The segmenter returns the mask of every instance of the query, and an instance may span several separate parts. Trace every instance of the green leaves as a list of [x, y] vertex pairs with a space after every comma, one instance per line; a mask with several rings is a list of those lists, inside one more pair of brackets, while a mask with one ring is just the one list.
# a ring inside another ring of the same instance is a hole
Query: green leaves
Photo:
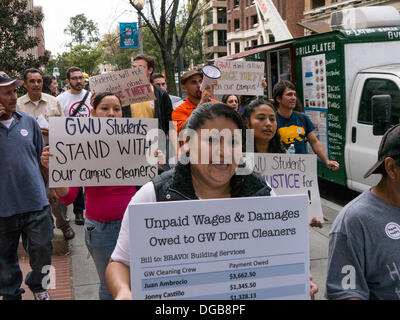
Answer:
[[36, 36], [35, 27], [39, 25], [43, 18], [42, 12], [36, 11], [27, 11], [27, 0], [0, 0], [0, 70], [7, 72], [11, 77], [21, 77], [25, 69], [32, 67], [39, 68], [48, 62], [49, 58], [49, 51], [45, 52], [44, 56], [40, 57], [35, 57], [34, 53], [39, 40]]

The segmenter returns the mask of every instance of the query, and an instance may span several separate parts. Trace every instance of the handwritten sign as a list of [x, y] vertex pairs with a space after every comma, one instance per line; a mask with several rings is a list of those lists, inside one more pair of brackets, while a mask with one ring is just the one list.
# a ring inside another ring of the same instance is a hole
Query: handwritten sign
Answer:
[[316, 155], [304, 154], [283, 154], [261, 153], [246, 154], [246, 158], [254, 155], [254, 171], [263, 175], [268, 183], [277, 195], [300, 194], [304, 194], [308, 196], [310, 206], [309, 215], [309, 221], [315, 216], [319, 221], [323, 222], [323, 214], [320, 199], [317, 174], [317, 162]]
[[144, 102], [144, 101], [155, 100], [155, 97], [151, 85], [148, 80], [143, 67], [132, 67], [132, 68], [119, 71], [111, 72], [95, 76], [89, 78], [89, 83], [92, 94], [100, 92], [111, 92], [119, 96], [123, 106], [133, 103]]
[[264, 77], [264, 62], [239, 61], [231, 60], [216, 60], [215, 65], [217, 67], [221, 70], [222, 74], [215, 89], [215, 94], [221, 95], [224, 94], [251, 95], [264, 95], [264, 89], [261, 84]]
[[[264, 197], [165, 202], [131, 205], [129, 209], [131, 272], [131, 284], [133, 299], [148, 300], [175, 299], [209, 300], [288, 299], [309, 299], [309, 251], [308, 198], [303, 195]], [[160, 212], [168, 212], [168, 215], [160, 215]]]
[[106, 186], [129, 185], [143, 185], [157, 174], [157, 164], [149, 164], [146, 158], [154, 155], [157, 145], [148, 133], [153, 129], [158, 129], [158, 119], [112, 118], [86, 118], [76, 117], [70, 118], [50, 117], [49, 139], [50, 150], [54, 156], [50, 157], [49, 180], [50, 187], [76, 186]]

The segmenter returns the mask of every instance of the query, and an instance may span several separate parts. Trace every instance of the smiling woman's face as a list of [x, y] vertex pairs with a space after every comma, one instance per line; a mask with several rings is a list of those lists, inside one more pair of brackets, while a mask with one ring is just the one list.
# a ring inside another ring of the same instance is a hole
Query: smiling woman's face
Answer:
[[[210, 188], [228, 185], [238, 166], [234, 159], [239, 159], [241, 151], [241, 141], [239, 137], [239, 128], [235, 122], [223, 116], [219, 116], [211, 120], [206, 120], [200, 129], [196, 130], [197, 136], [194, 143], [192, 143], [190, 149], [191, 169], [193, 174], [193, 178], [202, 180], [203, 184]], [[215, 133], [217, 131], [220, 138], [216, 138], [210, 133], [213, 128]]]

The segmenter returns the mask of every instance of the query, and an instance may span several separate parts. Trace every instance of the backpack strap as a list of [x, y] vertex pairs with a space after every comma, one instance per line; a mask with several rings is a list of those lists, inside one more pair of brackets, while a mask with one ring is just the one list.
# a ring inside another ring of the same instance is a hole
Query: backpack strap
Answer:
[[82, 106], [87, 98], [88, 94], [89, 96], [89, 91], [86, 91], [86, 93], [82, 101], [81, 100], [77, 108], [72, 112], [71, 116], [73, 117], [77, 116], [76, 115], [80, 110]]

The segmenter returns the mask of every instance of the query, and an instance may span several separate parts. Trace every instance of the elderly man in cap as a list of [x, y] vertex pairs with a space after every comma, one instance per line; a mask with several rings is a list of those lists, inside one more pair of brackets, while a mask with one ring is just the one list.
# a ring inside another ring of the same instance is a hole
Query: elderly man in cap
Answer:
[[400, 299], [400, 123], [387, 131], [383, 137], [378, 152], [378, 162], [364, 175], [364, 179], [373, 174], [383, 174], [379, 184], [363, 193], [344, 207], [334, 221], [330, 235], [327, 278], [326, 287], [326, 298], [331, 299], [366, 299], [396, 300]]
[[203, 79], [203, 73], [198, 70], [191, 70], [184, 73], [181, 78], [181, 82], [183, 90], [187, 93], [187, 99], [175, 109], [172, 113], [172, 119], [176, 124], [178, 133], [180, 132], [183, 125], [189, 117], [193, 111], [198, 105], [211, 101], [217, 101], [212, 99], [213, 95], [213, 86], [206, 86], [204, 90], [200, 91], [201, 84]]
[[34, 295], [35, 300], [50, 300], [50, 296], [47, 290], [47, 275], [51, 265], [53, 228], [53, 220], [50, 212], [45, 185], [39, 166], [44, 143], [41, 131], [36, 119], [27, 113], [16, 110], [17, 99], [16, 88], [22, 82], [10, 78], [4, 72], [0, 72], [0, 190], [0, 296], [3, 296], [3, 300], [20, 299], [24, 290], [20, 288], [22, 281], [22, 274], [18, 262], [17, 250], [20, 237], [22, 234], [22, 242], [29, 255], [30, 264], [32, 271], [28, 273], [25, 282]]

